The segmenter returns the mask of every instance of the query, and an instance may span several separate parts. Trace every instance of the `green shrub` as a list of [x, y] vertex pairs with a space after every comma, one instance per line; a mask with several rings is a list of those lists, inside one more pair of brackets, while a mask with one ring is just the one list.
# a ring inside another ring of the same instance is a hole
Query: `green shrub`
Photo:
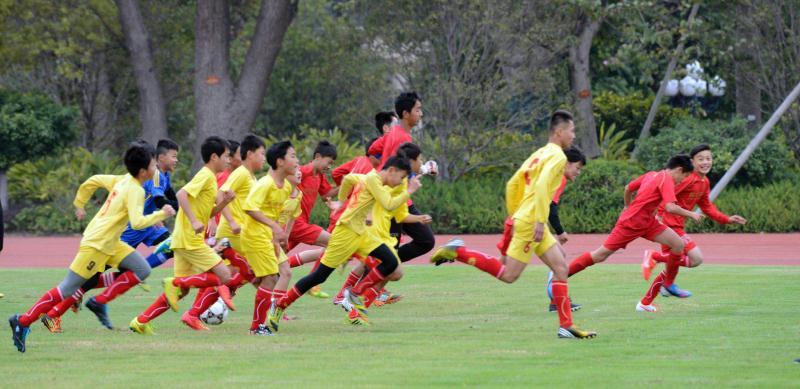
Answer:
[[[593, 98], [593, 111], [597, 123], [604, 123], [608, 126], [615, 124], [618, 131], [623, 131], [626, 139], [637, 139], [646, 119], [655, 96], [651, 94], [645, 97], [642, 92], [638, 91], [625, 95], [621, 95], [610, 92], [601, 92]], [[652, 127], [654, 135], [659, 133], [660, 129], [670, 126], [674, 120], [689, 116], [688, 110], [680, 108], [674, 108], [663, 103], [659, 108]]]
[[[714, 183], [729, 169], [736, 158], [745, 148], [755, 134], [755, 130], [749, 130], [743, 120], [723, 121], [701, 120], [693, 118], [685, 118], [675, 122], [672, 127], [664, 129], [657, 135], [649, 138], [640, 144], [637, 153], [637, 159], [649, 170], [655, 170], [664, 166], [670, 156], [679, 153], [688, 153], [693, 146], [702, 143], [708, 143], [712, 148], [714, 156], [714, 167], [708, 176]], [[791, 152], [780, 138], [780, 134], [773, 133], [759, 146], [733, 180], [734, 185], [747, 185], [760, 186], [773, 181], [785, 179], [791, 170], [792, 160]]]

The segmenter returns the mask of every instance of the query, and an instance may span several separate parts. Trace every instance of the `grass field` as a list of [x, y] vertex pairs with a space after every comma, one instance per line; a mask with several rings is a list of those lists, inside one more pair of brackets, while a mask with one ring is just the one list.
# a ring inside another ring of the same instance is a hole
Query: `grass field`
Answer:
[[[371, 310], [372, 328], [353, 328], [343, 323], [344, 312], [327, 301], [304, 297], [288, 311], [300, 319], [284, 323], [277, 337], [253, 337], [246, 334], [252, 311], [253, 288], [248, 287], [237, 297], [238, 311], [231, 314], [225, 324], [205, 333], [194, 332], [180, 324], [177, 313], [169, 312], [156, 321], [157, 336], [145, 337], [127, 331], [127, 323], [157, 296], [137, 288], [111, 305], [111, 315], [118, 330], [104, 330], [88, 310], [65, 315], [63, 334], [50, 334], [39, 322], [33, 326], [25, 355], [17, 353], [4, 320], [0, 353], [0, 386], [157, 386], [206, 387], [228, 384], [272, 386], [283, 384], [306, 387], [469, 386], [529, 386], [533, 385], [584, 386], [720, 386], [797, 387], [800, 383], [800, 364], [792, 363], [800, 354], [800, 267], [707, 266], [680, 274], [680, 285], [695, 292], [695, 297], [684, 300], [658, 298], [662, 312], [655, 314], [634, 312], [635, 304], [647, 287], [635, 265], [606, 265], [593, 268], [571, 280], [571, 295], [585, 307], [574, 315], [577, 325], [600, 332], [597, 339], [581, 341], [556, 339], [557, 316], [546, 312], [544, 293], [545, 268], [531, 267], [515, 285], [503, 285], [466, 266], [433, 267], [414, 266], [407, 268], [406, 278], [392, 288], [407, 297], [401, 303]], [[65, 270], [3, 270], [0, 274], [0, 291], [7, 295], [0, 302], [2, 319], [26, 309], [47, 289], [59, 281]], [[341, 284], [343, 275], [335, 274], [324, 287], [331, 292]], [[155, 287], [168, 270], [154, 271], [151, 282]]]

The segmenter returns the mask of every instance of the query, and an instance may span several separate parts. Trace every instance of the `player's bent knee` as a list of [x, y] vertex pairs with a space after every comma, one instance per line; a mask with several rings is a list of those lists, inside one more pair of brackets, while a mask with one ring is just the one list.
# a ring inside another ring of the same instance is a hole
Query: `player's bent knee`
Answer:
[[398, 267], [395, 271], [391, 273], [387, 279], [390, 281], [398, 281], [403, 278], [404, 273], [402, 269], [402, 267]]

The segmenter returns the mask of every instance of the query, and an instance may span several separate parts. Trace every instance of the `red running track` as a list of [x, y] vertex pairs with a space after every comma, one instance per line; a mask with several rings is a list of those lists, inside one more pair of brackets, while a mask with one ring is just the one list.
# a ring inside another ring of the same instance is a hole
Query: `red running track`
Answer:
[[[759, 265], [800, 265], [800, 232], [786, 234], [703, 234], [691, 235], [705, 255], [706, 263], [715, 264]], [[10, 235], [5, 238], [4, 250], [0, 254], [0, 268], [29, 267], [67, 267], [79, 248], [80, 236], [60, 236], [56, 237], [22, 236]], [[640, 239], [617, 253], [608, 260], [607, 264], [636, 264], [641, 263], [642, 252], [648, 248], [657, 248], [656, 244]], [[571, 235], [570, 240], [565, 246], [569, 260], [585, 251], [590, 251], [600, 246], [606, 235], [592, 234], [581, 235]], [[464, 235], [462, 237], [469, 247], [483, 251], [492, 255], [499, 255], [495, 247], [500, 235]], [[446, 242], [453, 236], [440, 234], [437, 238], [437, 246]], [[429, 254], [410, 263], [416, 264], [427, 264]], [[138, 249], [144, 254], [149, 253], [151, 249], [144, 247]], [[540, 265], [539, 261], [534, 260], [531, 264]], [[301, 245], [297, 250], [304, 250]]]

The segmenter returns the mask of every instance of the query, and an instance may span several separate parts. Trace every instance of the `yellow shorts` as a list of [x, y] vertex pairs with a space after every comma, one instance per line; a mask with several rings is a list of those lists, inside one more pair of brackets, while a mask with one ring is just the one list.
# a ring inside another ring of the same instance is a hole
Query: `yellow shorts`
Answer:
[[332, 234], [321, 260], [321, 263], [330, 268], [335, 268], [347, 262], [354, 256], [358, 256], [365, 259], [370, 253], [383, 244], [376, 236], [370, 233], [358, 234], [345, 225], [337, 225]]
[[279, 265], [289, 259], [281, 248], [273, 244], [272, 240], [260, 240], [256, 242], [251, 242], [247, 241], [243, 246], [243, 254], [246, 260], [252, 269], [255, 277], [263, 277], [279, 273]]
[[83, 278], [89, 279], [96, 273], [105, 271], [106, 266], [117, 267], [122, 260], [134, 251], [134, 248], [119, 240], [114, 249], [114, 253], [110, 255], [102, 252], [93, 247], [87, 246], [80, 246], [78, 253], [70, 265], [69, 269]]
[[174, 255], [174, 277], [186, 277], [206, 272], [223, 261], [211, 247], [205, 246], [203, 248], [191, 249], [177, 248], [173, 249]]
[[534, 224], [523, 221], [518, 219], [514, 219], [513, 224], [513, 231], [511, 241], [507, 251], [507, 256], [524, 263], [528, 263], [532, 258], [534, 254], [540, 257], [556, 243], [556, 241], [549, 230], [549, 228], [545, 225], [543, 237], [541, 242], [533, 242], [534, 228]]

